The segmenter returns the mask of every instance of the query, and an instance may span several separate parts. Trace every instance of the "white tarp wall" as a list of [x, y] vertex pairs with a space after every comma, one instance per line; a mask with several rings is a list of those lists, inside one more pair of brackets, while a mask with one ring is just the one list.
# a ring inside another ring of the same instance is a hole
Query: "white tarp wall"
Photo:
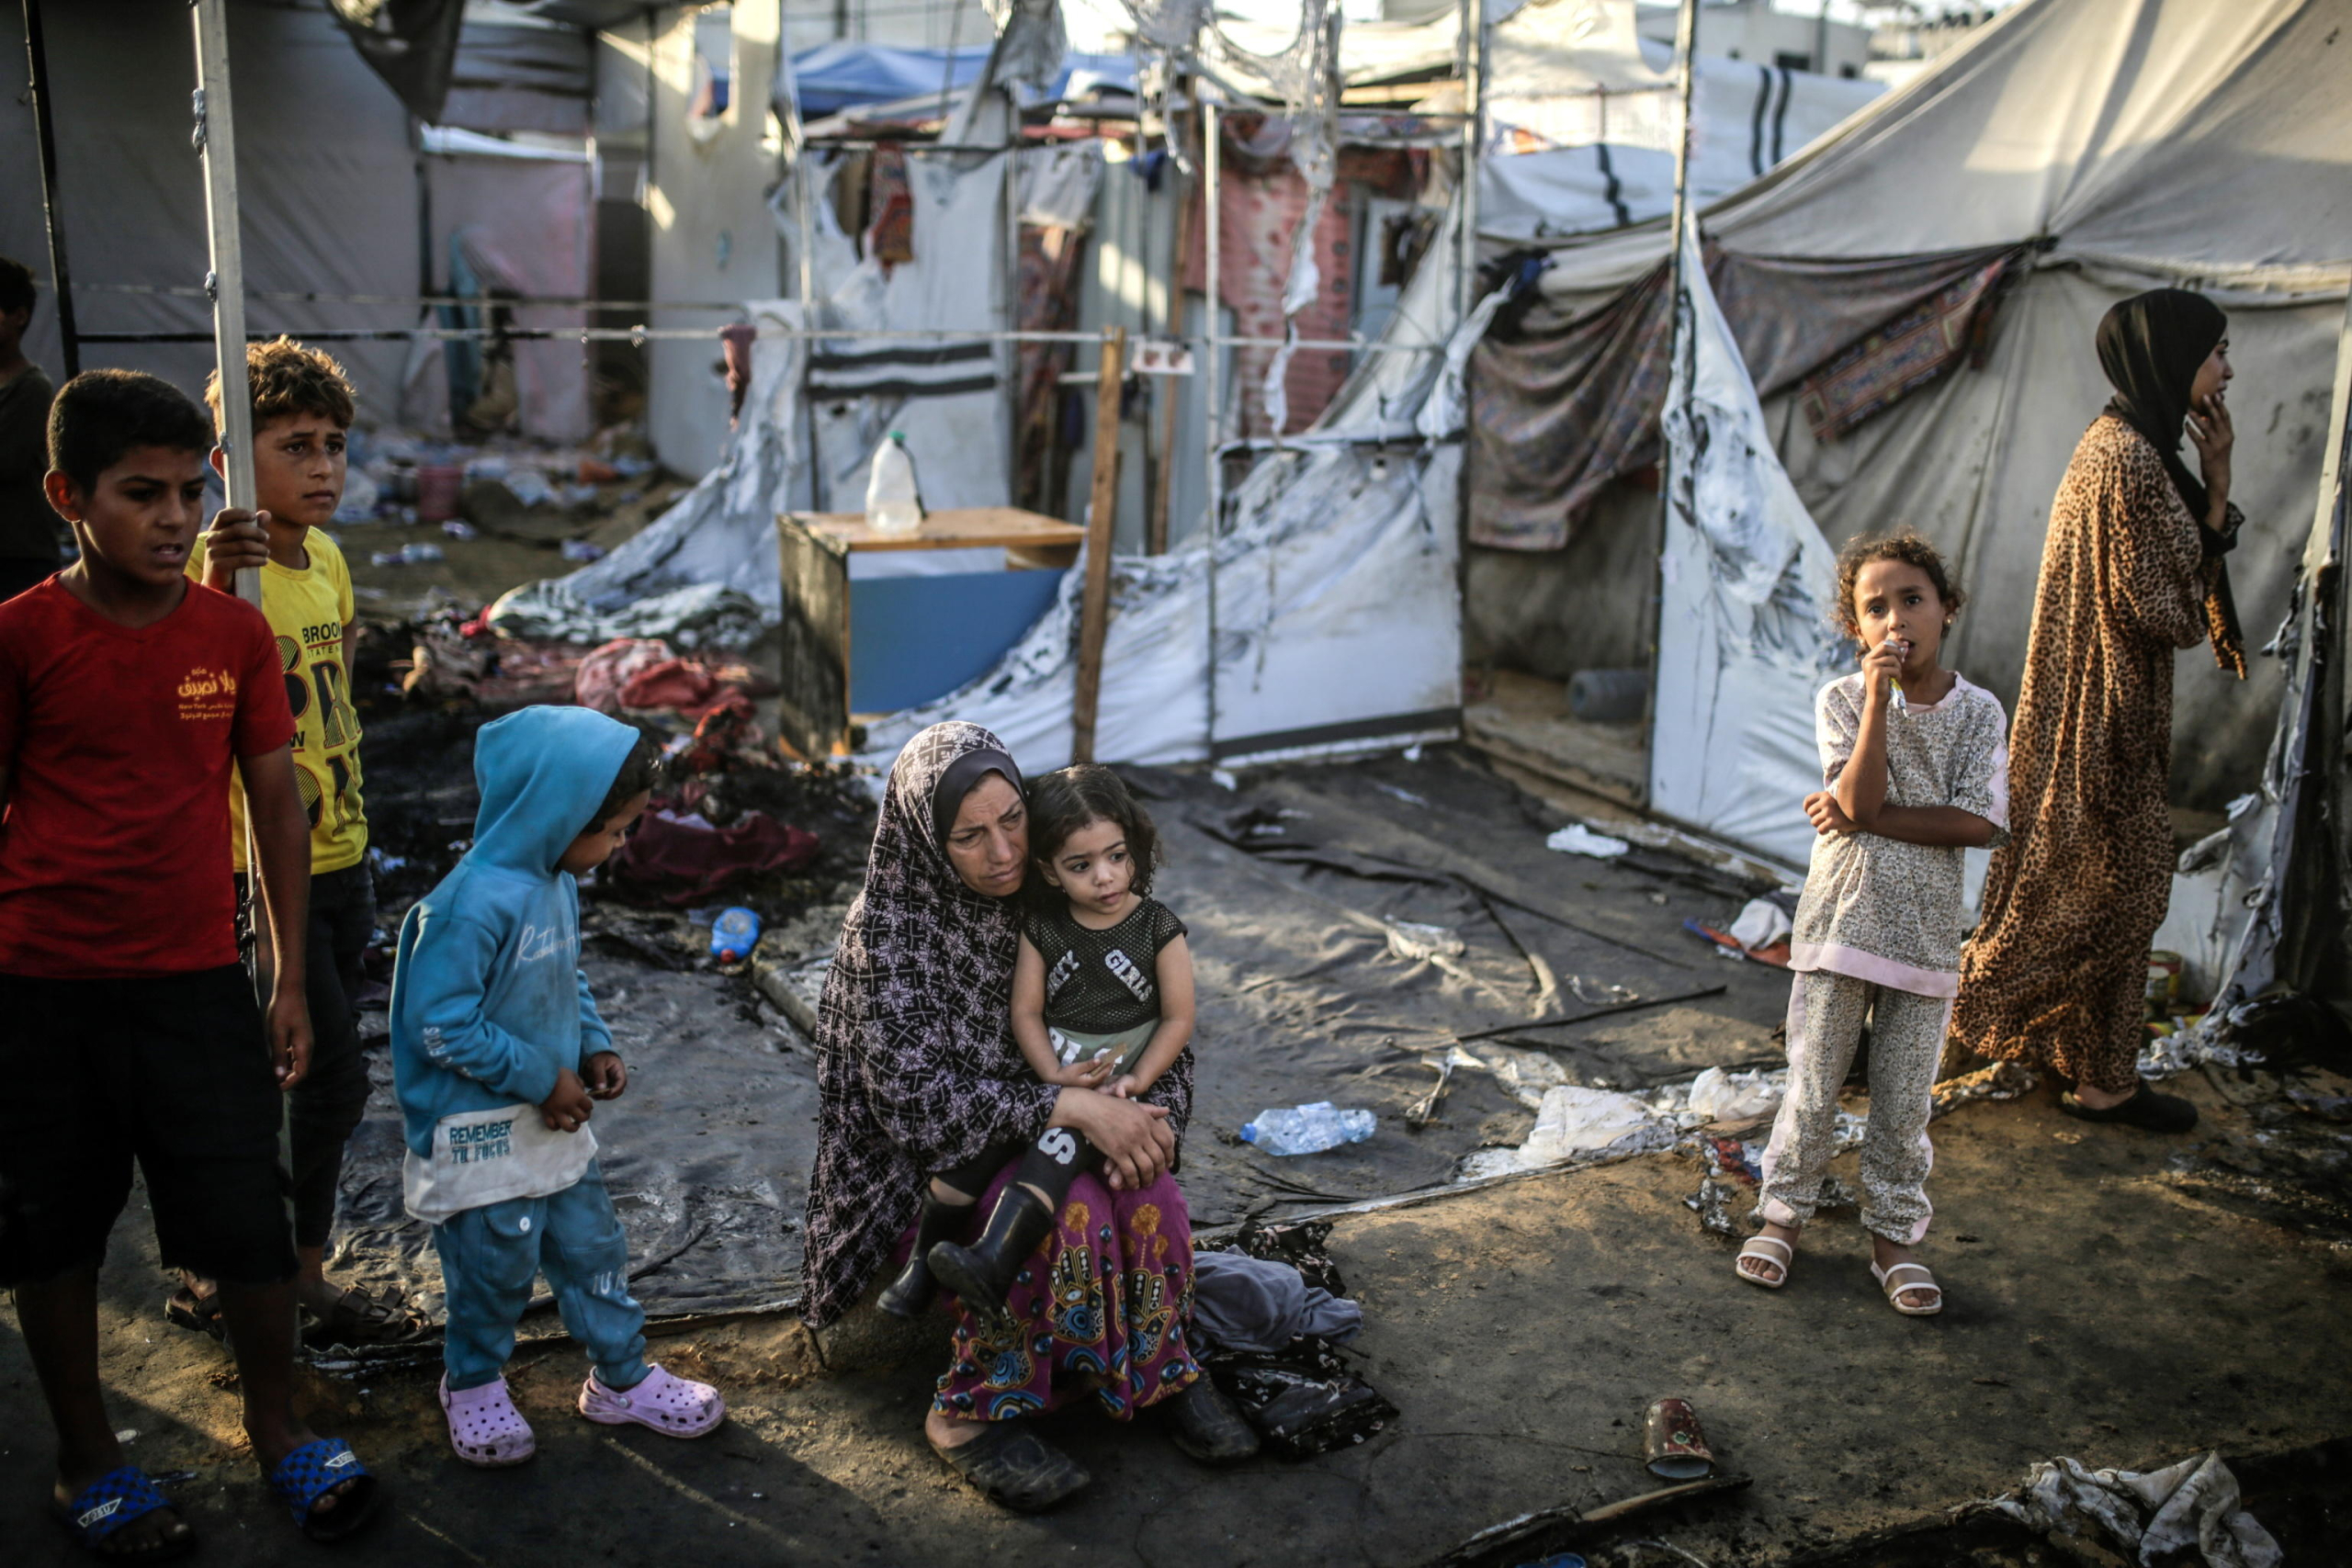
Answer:
[[1664, 815], [1801, 867], [1808, 862], [1814, 833], [1797, 803], [1822, 784], [1812, 712], [1815, 692], [1853, 660], [1830, 619], [1836, 591], [1836, 555], [1806, 510], [1776, 457], [1755, 389], [1698, 259], [1694, 225], [1684, 244], [1678, 312], [1680, 337], [1664, 417], [1669, 479], [1650, 763], [1650, 805]]
[[[1210, 543], [1199, 535], [1168, 556], [1116, 558], [1098, 711], [1097, 756], [1150, 763], [1276, 755], [1292, 750], [1385, 743], [1455, 732], [1460, 701], [1455, 485], [1460, 445], [1422, 439], [1414, 420], [1431, 390], [1456, 310], [1459, 204], [1404, 294], [1385, 340], [1414, 352], [1373, 354], [1313, 430], [1262, 458], [1231, 498], [1232, 519], [1216, 547], [1216, 651], [1210, 658]], [[1069, 757], [1081, 571], [1071, 572], [1055, 609], [989, 674], [952, 695], [876, 726], [864, 759], [885, 767], [913, 732], [949, 716], [986, 724], [1034, 771], [1062, 765]]]
[[[1680, 131], [1678, 78], [1668, 47], [1636, 36], [1633, 0], [1537, 0], [1493, 26], [1488, 42], [1487, 155], [1481, 161], [1478, 225], [1481, 237], [1519, 242], [1608, 229], [1665, 217], [1672, 207], [1674, 154]], [[1692, 200], [1705, 202], [1736, 190], [1799, 152], [1885, 90], [1881, 85], [1706, 54], [1703, 22], [1694, 87], [1689, 176]]]

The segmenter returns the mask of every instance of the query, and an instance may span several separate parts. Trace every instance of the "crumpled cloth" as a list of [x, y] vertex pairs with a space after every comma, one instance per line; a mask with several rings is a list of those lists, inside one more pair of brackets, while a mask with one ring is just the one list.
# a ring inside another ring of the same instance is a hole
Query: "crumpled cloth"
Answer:
[[750, 649], [764, 633], [759, 604], [743, 592], [717, 582], [695, 583], [656, 593], [606, 610], [582, 601], [558, 579], [520, 585], [501, 597], [488, 612], [490, 625], [503, 637], [597, 644], [619, 637], [661, 637], [680, 649]]
[[2033, 1465], [2019, 1495], [1993, 1500], [1992, 1506], [2039, 1531], [2080, 1536], [2086, 1519], [2101, 1527], [2120, 1548], [2134, 1552], [2143, 1565], [2193, 1544], [2210, 1568], [2278, 1568], [2284, 1557], [2275, 1540], [2240, 1504], [2239, 1483], [2214, 1451], [2156, 1471], [2142, 1472], [2104, 1469], [2094, 1472], [2070, 1457]]
[[821, 845], [815, 834], [780, 822], [763, 812], [748, 811], [722, 829], [696, 816], [683, 817], [662, 809], [640, 818], [632, 835], [606, 863], [604, 874], [619, 886], [644, 893], [673, 907], [686, 907], [707, 901], [731, 885], [746, 878], [797, 870], [815, 860]]
[[595, 649], [582, 662], [574, 682], [574, 699], [581, 705], [609, 715], [617, 715], [624, 705], [645, 705], [627, 702], [625, 693], [637, 677], [657, 666], [676, 661], [669, 644], [659, 639], [616, 638]]
[[1241, 1352], [1269, 1353], [1282, 1349], [1299, 1335], [1314, 1335], [1336, 1343], [1346, 1343], [1361, 1331], [1363, 1317], [1360, 1304], [1306, 1284], [1297, 1269], [1286, 1263], [1227, 1252], [1200, 1250], [1194, 1256], [1193, 1336], [1206, 1347]]

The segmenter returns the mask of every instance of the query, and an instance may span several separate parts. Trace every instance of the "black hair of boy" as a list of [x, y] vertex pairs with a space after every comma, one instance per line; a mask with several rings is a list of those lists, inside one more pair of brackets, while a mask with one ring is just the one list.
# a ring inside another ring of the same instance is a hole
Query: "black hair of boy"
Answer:
[[203, 410], [179, 389], [152, 374], [120, 369], [101, 369], [81, 372], [58, 391], [47, 422], [50, 468], [64, 473], [85, 492], [95, 491], [99, 476], [132, 451], [149, 447], [209, 454], [215, 443], [213, 429]]
[[21, 310], [29, 311], [36, 305], [38, 289], [34, 275], [27, 265], [11, 258], [0, 255], [0, 315]]
[[[1121, 828], [1134, 873], [1131, 889], [1137, 897], [1149, 895], [1154, 872], [1165, 859], [1152, 820], [1116, 773], [1104, 764], [1075, 764], [1043, 775], [1033, 782], [1029, 796], [1031, 842], [1040, 862], [1091, 822], [1110, 821]], [[1049, 902], [1066, 899], [1067, 894], [1041, 882], [1035, 885], [1037, 895]]]
[[638, 795], [654, 790], [662, 776], [662, 750], [650, 736], [641, 733], [622, 763], [614, 783], [592, 818], [580, 829], [582, 833], [595, 830], [619, 814]]

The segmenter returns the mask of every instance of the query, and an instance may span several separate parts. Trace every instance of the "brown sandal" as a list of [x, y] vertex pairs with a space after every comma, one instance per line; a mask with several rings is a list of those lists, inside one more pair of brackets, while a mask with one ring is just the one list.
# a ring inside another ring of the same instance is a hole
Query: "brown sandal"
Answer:
[[355, 1289], [345, 1289], [324, 1314], [305, 1306], [305, 1340], [314, 1345], [357, 1347], [405, 1344], [419, 1338], [427, 1329], [425, 1320], [406, 1307], [367, 1295]]

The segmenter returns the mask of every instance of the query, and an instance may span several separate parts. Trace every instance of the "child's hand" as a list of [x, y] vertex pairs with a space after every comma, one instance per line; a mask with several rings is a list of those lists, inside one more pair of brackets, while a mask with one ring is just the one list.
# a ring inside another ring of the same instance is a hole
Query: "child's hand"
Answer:
[[1120, 1075], [1106, 1087], [1104, 1092], [1118, 1098], [1133, 1100], [1140, 1098], [1150, 1087], [1149, 1081], [1134, 1073]]
[[291, 1089], [308, 1076], [313, 1046], [313, 1032], [303, 987], [274, 987], [267, 1021], [269, 1043], [277, 1083], [282, 1091]]
[[1083, 1089], [1101, 1089], [1110, 1077], [1113, 1064], [1107, 1059], [1099, 1057], [1080, 1058], [1078, 1062], [1061, 1066], [1046, 1080], [1058, 1087]]
[[1860, 831], [1860, 828], [1844, 810], [1833, 791], [1824, 790], [1813, 793], [1804, 798], [1804, 811], [1819, 835], [1844, 834]]
[[597, 1100], [609, 1100], [618, 1098], [626, 1089], [628, 1079], [628, 1069], [616, 1052], [601, 1051], [592, 1055], [585, 1064], [585, 1086], [591, 1098]]
[[571, 1133], [587, 1123], [594, 1111], [590, 1097], [580, 1077], [570, 1068], [560, 1069], [555, 1089], [540, 1105], [543, 1121], [550, 1129]]
[[216, 514], [203, 539], [206, 548], [205, 584], [224, 592], [235, 592], [235, 571], [242, 569], [259, 570], [269, 559], [267, 513], [228, 507]]
[[1899, 680], [1905, 661], [1910, 650], [1908, 642], [1897, 637], [1890, 637], [1864, 654], [1860, 662], [1865, 680], [1865, 701], [1883, 701], [1889, 694], [1889, 682]]

